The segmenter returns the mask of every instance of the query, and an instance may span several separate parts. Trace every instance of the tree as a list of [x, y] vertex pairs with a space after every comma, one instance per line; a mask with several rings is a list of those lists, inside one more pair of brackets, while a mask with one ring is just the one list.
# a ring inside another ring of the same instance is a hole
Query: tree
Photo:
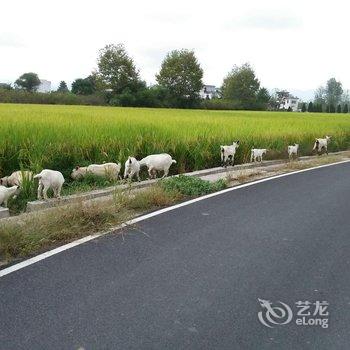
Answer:
[[267, 89], [265, 88], [260, 88], [258, 92], [256, 97], [258, 110], [259, 109], [267, 109], [267, 107], [271, 99], [271, 97]]
[[306, 112], [306, 103], [302, 103], [302, 107], [301, 110], [302, 112]]
[[193, 107], [199, 100], [199, 92], [203, 85], [202, 79], [203, 77], [203, 71], [193, 51], [183, 49], [179, 50], [174, 50], [167, 54], [162, 63], [160, 71], [156, 76], [156, 79], [159, 85], [168, 91], [168, 98], [170, 106], [179, 107]]
[[337, 113], [341, 113], [342, 111], [342, 109], [340, 103], [337, 107]]
[[13, 90], [13, 86], [12, 88], [11, 84], [5, 83], [0, 83], [0, 89], [9, 90]]
[[327, 111], [330, 113], [335, 113], [335, 108], [334, 104], [330, 104], [329, 106], [328, 104]]
[[255, 73], [251, 66], [247, 63], [240, 66], [235, 66], [232, 70], [224, 79], [222, 87], [223, 98], [238, 101], [243, 109], [251, 109], [255, 104], [258, 91], [260, 87], [260, 81], [256, 78]]
[[307, 110], [309, 112], [314, 112], [314, 106], [312, 102], [309, 102]]
[[323, 111], [323, 105], [320, 103], [315, 104], [317, 103], [315, 103], [314, 107], [314, 111], [317, 112], [318, 112], [322, 113]]
[[343, 113], [348, 113], [349, 111], [349, 109], [348, 104], [345, 104], [343, 108]]
[[15, 82], [16, 87], [26, 90], [30, 92], [36, 91], [41, 82], [37, 74], [36, 73], [28, 72], [30, 73], [25, 73], [20, 76]]
[[69, 90], [65, 81], [61, 81], [57, 90], [57, 92], [66, 93], [64, 92], [69, 92]]
[[133, 59], [129, 57], [122, 43], [117, 45], [109, 44], [99, 51], [97, 77], [101, 86], [105, 89], [111, 89], [114, 94], [121, 94], [127, 87], [132, 92], [137, 91], [140, 87], [144, 87], [144, 83], [140, 81], [139, 73], [134, 64]]
[[333, 78], [332, 78], [327, 81], [327, 84], [325, 89], [326, 99], [326, 103], [329, 105], [334, 105], [332, 106], [338, 105], [341, 101], [342, 96], [343, 92], [342, 83], [335, 80], [337, 79]]
[[318, 106], [317, 108], [317, 112], [322, 112], [323, 106], [327, 105], [326, 104], [326, 91], [324, 87], [320, 86], [315, 92], [314, 103]]
[[96, 77], [92, 75], [89, 76], [83, 79], [81, 78], [77, 79], [72, 83], [71, 92], [78, 95], [91, 95], [95, 93], [97, 89], [96, 84]]

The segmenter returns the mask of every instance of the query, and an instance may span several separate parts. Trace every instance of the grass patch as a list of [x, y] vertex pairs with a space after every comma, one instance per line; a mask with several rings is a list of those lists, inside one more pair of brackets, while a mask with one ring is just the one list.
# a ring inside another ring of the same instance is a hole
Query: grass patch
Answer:
[[0, 223], [0, 260], [10, 261], [15, 258], [24, 257], [44, 250], [56, 245], [65, 243], [96, 232], [107, 230], [128, 220], [138, 214], [147, 211], [171, 205], [186, 198], [205, 194], [220, 190], [226, 187], [226, 182], [222, 180], [212, 183], [194, 177], [180, 176], [175, 178], [168, 179], [144, 189], [125, 191], [116, 191], [112, 199], [94, 201], [56, 208], [52, 210], [28, 214], [21, 216], [16, 220], [5, 220]]
[[177, 192], [185, 196], [198, 196], [208, 194], [217, 191], [221, 190], [227, 187], [227, 184], [225, 180], [219, 180], [213, 183], [209, 182], [210, 181], [203, 180], [197, 177], [180, 175], [180, 176], [167, 179], [162, 181], [161, 185], [165, 191], [170, 192]]

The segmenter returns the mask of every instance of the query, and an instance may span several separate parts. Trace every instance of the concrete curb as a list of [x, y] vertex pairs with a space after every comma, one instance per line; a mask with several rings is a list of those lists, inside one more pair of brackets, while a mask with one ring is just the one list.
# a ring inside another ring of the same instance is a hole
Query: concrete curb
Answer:
[[[138, 189], [147, 187], [157, 182], [159, 179], [154, 180], [149, 180], [127, 184], [123, 184], [93, 191], [71, 195], [63, 197], [60, 199], [50, 199], [46, 201], [33, 201], [27, 203], [26, 212], [33, 212], [47, 209], [59, 206], [67, 205], [113, 195], [117, 191], [125, 191], [129, 189]], [[282, 158], [278, 160], [263, 161], [262, 163], [247, 163], [226, 167], [228, 168], [219, 167], [207, 169], [181, 174], [181, 175], [201, 177], [214, 174], [224, 173], [232, 171], [243, 170], [287, 163], [290, 161]], [[305, 160], [317, 158], [317, 156], [306, 156], [302, 157], [299, 157], [299, 160]], [[331, 153], [337, 155], [344, 153], [344, 152]], [[173, 176], [179, 176], [178, 174]]]
[[[26, 212], [33, 212], [47, 209], [59, 206], [62, 206], [90, 200], [102, 197], [111, 196], [117, 191], [125, 191], [129, 189], [138, 189], [148, 187], [160, 180], [156, 179], [154, 180], [147, 180], [139, 182], [135, 182], [128, 184], [123, 184], [102, 189], [71, 195], [65, 196], [59, 199], [40, 200], [28, 202], [26, 208]], [[225, 168], [220, 167], [208, 169], [181, 174], [182, 175], [200, 177], [214, 174], [223, 173], [234, 170], [242, 170], [283, 163], [283, 160], [278, 160], [274, 161], [266, 161], [261, 164], [248, 163], [232, 167], [232, 166]], [[174, 175], [175, 177], [180, 175]]]
[[10, 216], [9, 211], [9, 209], [7, 208], [0, 207], [0, 219], [7, 218]]

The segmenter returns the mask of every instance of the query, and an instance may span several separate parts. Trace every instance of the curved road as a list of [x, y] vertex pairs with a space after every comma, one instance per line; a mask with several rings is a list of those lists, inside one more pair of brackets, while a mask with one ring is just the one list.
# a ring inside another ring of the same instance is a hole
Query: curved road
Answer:
[[[125, 229], [124, 241], [118, 234], [110, 234], [73, 248], [0, 278], [0, 349], [249, 349], [348, 349], [350, 342], [350, 162], [279, 178], [221, 194], [162, 214], [138, 223], [136, 227]], [[297, 325], [298, 311], [311, 315], [305, 317], [308, 323], [311, 318], [328, 319], [329, 328], [323, 328], [319, 325]], [[313, 303], [304, 311], [299, 308], [298, 301]], [[269, 300], [272, 304], [261, 301], [267, 308], [262, 307], [258, 299]], [[328, 307], [317, 304], [324, 301], [330, 303]], [[266, 325], [259, 321], [258, 312]]]

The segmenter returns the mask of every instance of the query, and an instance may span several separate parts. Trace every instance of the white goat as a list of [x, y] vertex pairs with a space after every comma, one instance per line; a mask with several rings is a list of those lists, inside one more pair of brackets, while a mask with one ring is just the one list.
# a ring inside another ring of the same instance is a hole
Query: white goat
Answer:
[[149, 175], [149, 178], [156, 178], [156, 172], [159, 171], [164, 171], [164, 173], [163, 178], [167, 176], [168, 175], [170, 166], [174, 163], [176, 163], [176, 160], [172, 159], [172, 158], [169, 154], [163, 153], [165, 154], [158, 154], [150, 155], [142, 159], [139, 163], [141, 167], [143, 166], [147, 166]]
[[102, 164], [93, 164], [86, 167], [80, 167], [78, 166], [72, 171], [71, 176], [74, 179], [82, 178], [83, 177], [87, 174], [92, 174], [97, 176], [106, 177], [111, 178], [109, 179], [117, 180], [121, 169], [121, 164], [119, 163], [106, 163]]
[[325, 138], [317, 138], [315, 139], [315, 143], [313, 149], [314, 150], [315, 150], [319, 153], [323, 150], [321, 149], [325, 149], [326, 154], [328, 155], [328, 143], [330, 142], [331, 138], [330, 136], [325, 136]]
[[25, 179], [31, 181], [33, 178], [33, 173], [30, 171], [18, 171], [14, 172], [9, 176], [4, 177], [0, 179], [0, 185], [7, 186], [21, 186], [24, 178]]
[[139, 173], [140, 171], [140, 164], [137, 160], [136, 158], [132, 157], [129, 156], [127, 161], [125, 163], [124, 179], [129, 178], [131, 181], [134, 175], [136, 175], [138, 181], [140, 181]]
[[38, 194], [38, 198], [40, 201], [43, 197], [46, 201], [48, 199], [47, 195], [47, 191], [51, 188], [52, 189], [54, 193], [54, 197], [59, 198], [60, 198], [60, 194], [62, 186], [65, 180], [61, 172], [53, 170], [45, 169], [38, 174], [34, 176], [34, 179], [39, 179]]
[[299, 144], [295, 144], [293, 145], [289, 145], [288, 147], [288, 151], [289, 159], [291, 160], [293, 157], [294, 155], [297, 159], [298, 157]]
[[5, 207], [7, 207], [7, 203], [10, 198], [16, 198], [20, 191], [20, 187], [16, 185], [15, 185], [11, 187], [0, 186], [0, 205], [3, 204], [4, 204]]
[[263, 158], [263, 155], [266, 155], [267, 151], [267, 149], [252, 149], [251, 152], [251, 157], [250, 162], [257, 161], [262, 162]]
[[238, 140], [234, 142], [233, 141], [232, 145], [227, 145], [223, 146], [223, 145], [220, 146], [221, 152], [221, 165], [225, 167], [227, 167], [227, 164], [234, 166], [234, 158], [236, 151], [239, 146], [239, 142]]

